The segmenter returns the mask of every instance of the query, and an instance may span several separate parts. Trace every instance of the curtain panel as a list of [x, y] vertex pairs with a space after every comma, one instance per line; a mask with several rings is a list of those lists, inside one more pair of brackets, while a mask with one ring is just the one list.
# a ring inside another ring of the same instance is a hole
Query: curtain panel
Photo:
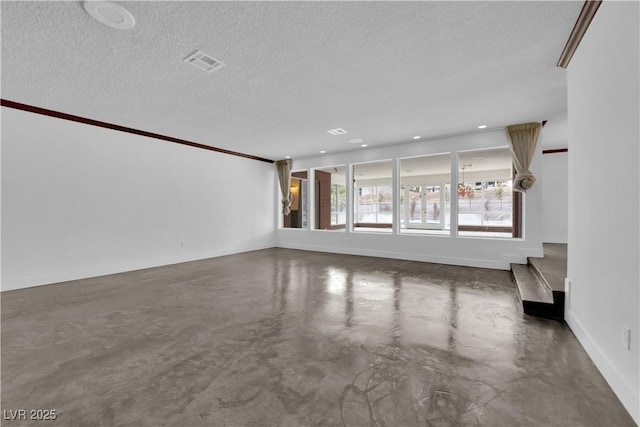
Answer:
[[290, 159], [276, 161], [276, 165], [277, 171], [282, 197], [281, 204], [282, 202], [282, 213], [289, 216], [292, 199], [290, 192], [291, 172], [291, 167], [292, 163]]
[[515, 190], [524, 193], [534, 185], [536, 179], [529, 169], [534, 156], [541, 127], [541, 123], [534, 122], [523, 124], [513, 125], [506, 128], [507, 135], [514, 165], [516, 170], [516, 175], [514, 179], [513, 186]]

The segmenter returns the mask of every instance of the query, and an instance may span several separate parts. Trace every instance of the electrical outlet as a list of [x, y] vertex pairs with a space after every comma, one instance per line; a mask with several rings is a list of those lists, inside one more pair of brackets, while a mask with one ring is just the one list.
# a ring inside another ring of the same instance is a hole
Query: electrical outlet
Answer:
[[628, 352], [631, 348], [631, 330], [625, 326], [623, 326], [623, 344], [625, 348]]
[[569, 278], [565, 278], [565, 282], [564, 280], [565, 286], [565, 293], [569, 294], [571, 289], [571, 282]]

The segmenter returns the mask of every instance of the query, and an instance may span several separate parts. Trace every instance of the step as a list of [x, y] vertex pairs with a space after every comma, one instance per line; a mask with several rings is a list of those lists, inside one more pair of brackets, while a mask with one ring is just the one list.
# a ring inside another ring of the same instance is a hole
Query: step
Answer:
[[529, 265], [517, 264], [511, 264], [511, 270], [515, 282], [518, 295], [522, 303], [524, 313], [533, 316], [560, 320], [564, 319], [564, 292], [552, 291], [544, 280], [540, 278], [533, 267]]
[[564, 292], [564, 279], [566, 276], [566, 260], [562, 260], [547, 258], [528, 257], [528, 263], [533, 271], [543, 283], [547, 286], [549, 290], [556, 292]]
[[551, 290], [547, 288], [546, 284], [540, 279], [528, 265], [520, 264], [511, 264], [511, 269], [517, 288], [520, 298], [523, 302], [525, 301], [541, 303], [553, 304], [553, 296]]

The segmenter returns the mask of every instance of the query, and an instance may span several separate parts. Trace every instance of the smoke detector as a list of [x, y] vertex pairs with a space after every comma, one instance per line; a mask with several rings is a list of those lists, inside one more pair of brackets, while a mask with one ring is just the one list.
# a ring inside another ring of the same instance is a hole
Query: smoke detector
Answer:
[[121, 6], [107, 1], [84, 1], [83, 6], [86, 12], [97, 21], [110, 27], [117, 29], [129, 29], [135, 27], [135, 19], [131, 13]]
[[197, 50], [183, 60], [183, 61], [189, 63], [198, 68], [208, 72], [212, 72], [217, 70], [221, 68], [225, 65], [222, 61], [218, 60], [207, 54], [199, 50]]

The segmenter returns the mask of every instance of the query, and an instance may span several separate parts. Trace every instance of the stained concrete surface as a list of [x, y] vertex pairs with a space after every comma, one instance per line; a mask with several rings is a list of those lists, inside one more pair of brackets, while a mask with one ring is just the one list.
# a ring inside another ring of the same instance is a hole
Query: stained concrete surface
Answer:
[[564, 292], [564, 280], [567, 276], [567, 244], [543, 243], [544, 257], [540, 258], [533, 257], [529, 258], [529, 262], [536, 268], [552, 290], [557, 291]]
[[[280, 249], [270, 249], [220, 258], [2, 293], [2, 405], [4, 426], [238, 426], [242, 425], [297, 426], [327, 425], [368, 426], [635, 426], [633, 422], [567, 326], [561, 322], [537, 319], [522, 315], [509, 272]], [[55, 421], [6, 420], [14, 409], [56, 409]]]

